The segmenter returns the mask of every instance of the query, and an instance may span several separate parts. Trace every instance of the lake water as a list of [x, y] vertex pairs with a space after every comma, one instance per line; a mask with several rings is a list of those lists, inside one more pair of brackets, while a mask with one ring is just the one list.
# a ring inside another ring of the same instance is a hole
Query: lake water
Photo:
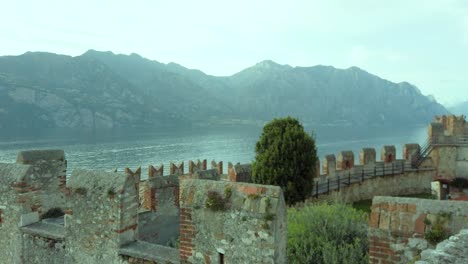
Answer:
[[[261, 133], [262, 127], [211, 128], [185, 129], [166, 131], [108, 132], [98, 134], [88, 133], [62, 133], [58, 131], [51, 131], [38, 133], [34, 136], [12, 134], [0, 135], [0, 162], [15, 162], [18, 151], [33, 149], [65, 149], [69, 173], [75, 168], [110, 170], [121, 169], [128, 167], [133, 169], [142, 166], [144, 170], [150, 165], [165, 164], [165, 172], [168, 173], [169, 168], [168, 164], [172, 161], [176, 162], [185, 161], [185, 167], [188, 160], [207, 159], [209, 167], [211, 160], [224, 161], [226, 169], [228, 161], [246, 163], [251, 162], [254, 158], [255, 144]], [[422, 144], [427, 140], [426, 127], [417, 127], [397, 129], [346, 127], [348, 128], [320, 128], [314, 131], [306, 127], [306, 131], [315, 133], [318, 153], [321, 160], [325, 154], [336, 153], [342, 150], [354, 150], [356, 163], [358, 162], [360, 149], [364, 147], [375, 147], [378, 156], [383, 145], [395, 145], [397, 149], [397, 157], [401, 157], [402, 145], [406, 143], [417, 143]]]

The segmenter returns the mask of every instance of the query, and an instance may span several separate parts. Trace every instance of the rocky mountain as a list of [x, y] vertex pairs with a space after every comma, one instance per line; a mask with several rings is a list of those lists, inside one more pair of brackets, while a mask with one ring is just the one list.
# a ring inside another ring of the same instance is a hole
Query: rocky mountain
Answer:
[[217, 77], [208, 75], [198, 70], [192, 70], [174, 63], [165, 64], [146, 59], [136, 54], [123, 55], [91, 50], [82, 55], [74, 57], [40, 52], [29, 52], [19, 56], [0, 56], [0, 128], [33, 128], [54, 127], [80, 129], [120, 128], [129, 127], [158, 127], [192, 125], [251, 123], [261, 124], [275, 117], [290, 115], [298, 117], [306, 124], [315, 125], [384, 125], [425, 123], [432, 119], [433, 115], [447, 113], [446, 109], [431, 98], [423, 95], [417, 88], [408, 83], [392, 83], [355, 67], [343, 70], [327, 66], [295, 67], [264, 61], [229, 77]]
[[445, 108], [430, 97], [425, 96], [414, 86], [406, 82], [394, 83], [380, 78], [356, 67], [343, 70], [328, 66], [300, 67], [291, 67], [287, 65], [280, 65], [270, 61], [264, 61], [254, 66], [232, 76], [228, 80], [229, 85], [238, 93], [237, 102], [244, 108], [249, 108], [249, 113], [254, 113], [264, 119], [269, 119], [275, 116], [283, 116], [292, 113], [305, 122], [310, 122], [314, 125], [320, 124], [339, 125], [383, 125], [421, 123], [427, 123], [434, 115], [448, 112]]

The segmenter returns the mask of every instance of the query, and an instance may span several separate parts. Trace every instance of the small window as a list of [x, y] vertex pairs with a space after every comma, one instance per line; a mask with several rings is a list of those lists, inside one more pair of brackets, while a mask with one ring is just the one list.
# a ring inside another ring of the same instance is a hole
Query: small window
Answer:
[[224, 264], [224, 254], [220, 253], [219, 254], [219, 264]]

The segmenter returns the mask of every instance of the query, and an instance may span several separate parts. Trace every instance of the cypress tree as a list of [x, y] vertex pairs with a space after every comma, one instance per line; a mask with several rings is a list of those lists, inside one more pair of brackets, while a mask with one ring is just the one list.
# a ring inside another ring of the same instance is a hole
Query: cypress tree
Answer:
[[259, 140], [256, 144], [256, 153], [252, 174], [254, 183], [280, 186], [283, 190], [286, 202], [290, 205], [303, 200], [311, 194], [313, 186], [313, 178], [316, 172], [316, 166], [317, 156], [315, 142], [312, 136], [306, 133], [303, 127], [297, 119], [291, 117], [287, 117], [273, 120], [264, 126], [262, 134]]

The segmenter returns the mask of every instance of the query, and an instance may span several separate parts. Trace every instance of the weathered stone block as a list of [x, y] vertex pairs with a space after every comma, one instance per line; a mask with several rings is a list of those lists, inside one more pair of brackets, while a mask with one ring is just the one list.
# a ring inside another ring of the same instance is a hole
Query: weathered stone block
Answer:
[[322, 168], [323, 174], [330, 176], [334, 176], [336, 171], [336, 159], [334, 154], [328, 154], [330, 155], [326, 155], [323, 162], [323, 166]]
[[64, 161], [65, 159], [65, 154], [63, 150], [30, 150], [28, 151], [23, 151], [18, 154], [17, 159], [17, 163], [24, 164], [32, 164], [42, 160], [48, 161], [53, 160], [57, 160]]
[[381, 160], [386, 163], [390, 163], [394, 161], [396, 158], [396, 150], [395, 146], [391, 145], [383, 146], [383, 147], [381, 151]]
[[360, 164], [363, 165], [374, 165], [376, 161], [376, 152], [374, 148], [363, 148], [362, 150], [361, 148], [359, 159], [360, 157]]
[[337, 164], [337, 168], [342, 170], [346, 170], [350, 169], [354, 167], [354, 153], [351, 151], [341, 151], [338, 155]]
[[411, 143], [413, 144], [404, 144], [403, 149], [403, 159], [408, 161], [412, 162], [414, 158], [417, 158], [417, 156], [414, 156], [420, 153], [420, 145], [415, 143]]

